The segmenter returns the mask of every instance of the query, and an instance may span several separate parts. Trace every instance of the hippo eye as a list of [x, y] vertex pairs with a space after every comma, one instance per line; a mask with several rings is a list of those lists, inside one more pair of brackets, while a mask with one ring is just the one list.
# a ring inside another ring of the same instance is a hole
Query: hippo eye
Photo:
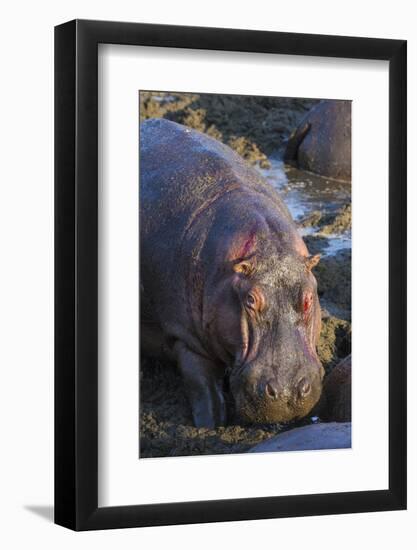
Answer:
[[306, 292], [303, 294], [302, 305], [302, 309], [303, 315], [305, 319], [308, 318], [312, 305], [313, 301], [313, 296], [312, 292]]
[[246, 298], [246, 305], [250, 308], [254, 308], [256, 304], [256, 300], [254, 296], [253, 295], [249, 293]]
[[253, 287], [246, 295], [244, 302], [245, 307], [252, 312], [260, 313], [264, 310], [266, 306], [266, 302], [265, 297], [263, 293], [259, 287]]

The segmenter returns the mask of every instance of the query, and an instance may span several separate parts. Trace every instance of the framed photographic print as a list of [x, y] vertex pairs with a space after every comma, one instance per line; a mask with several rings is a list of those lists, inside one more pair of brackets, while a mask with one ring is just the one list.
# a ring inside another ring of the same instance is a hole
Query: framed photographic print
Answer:
[[406, 41], [76, 20], [55, 28], [55, 256], [56, 260], [55, 419], [55, 522], [72, 529], [83, 530], [405, 509], [406, 503]]

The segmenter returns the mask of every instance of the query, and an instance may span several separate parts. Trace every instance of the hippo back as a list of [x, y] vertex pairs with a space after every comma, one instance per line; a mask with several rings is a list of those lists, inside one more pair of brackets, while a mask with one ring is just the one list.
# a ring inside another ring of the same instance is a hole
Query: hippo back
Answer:
[[[179, 124], [162, 119], [151, 119], [142, 123], [140, 129], [140, 232], [141, 286], [146, 289], [153, 288], [158, 294], [158, 304], [164, 308], [164, 319], [180, 315], [181, 297], [180, 287], [184, 282], [186, 269], [184, 257], [194, 255], [191, 247], [181, 256], [179, 247], [184, 246], [185, 236], [193, 222], [200, 213], [228, 201], [229, 206], [233, 201], [233, 195], [247, 193], [259, 200], [266, 201], [273, 217], [280, 220], [296, 232], [291, 216], [275, 190], [234, 151], [216, 140]], [[253, 200], [247, 200], [236, 206], [230, 224], [240, 224], [240, 219], [253, 217]], [[142, 295], [142, 306], [147, 303]], [[166, 308], [172, 309], [168, 315]]]
[[[175, 240], [174, 235], [182, 232], [187, 224], [190, 215], [207, 202], [217, 197], [219, 193], [225, 192], [237, 186], [251, 188], [271, 198], [279, 209], [282, 215], [291, 219], [287, 209], [274, 191], [256, 171], [245, 163], [243, 159], [231, 149], [218, 141], [203, 134], [176, 123], [162, 119], [149, 119], [140, 125], [140, 185], [141, 225], [142, 231], [169, 231], [171, 241]], [[160, 213], [164, 219], [159, 218], [155, 213]]]

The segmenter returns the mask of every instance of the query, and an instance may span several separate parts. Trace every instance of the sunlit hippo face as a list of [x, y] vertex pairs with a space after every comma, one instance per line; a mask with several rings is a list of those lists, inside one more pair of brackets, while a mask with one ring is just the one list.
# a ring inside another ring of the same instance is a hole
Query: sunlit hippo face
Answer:
[[224, 343], [234, 355], [234, 363], [230, 371], [229, 383], [238, 417], [244, 421], [254, 423], [265, 423], [284, 422], [306, 416], [320, 397], [324, 370], [315, 351], [320, 329], [321, 318], [316, 281], [311, 270], [319, 260], [318, 256], [306, 258], [297, 255], [273, 253], [262, 257], [258, 255], [235, 264], [230, 290], [232, 298], [224, 301], [226, 323], [221, 330], [225, 336]]

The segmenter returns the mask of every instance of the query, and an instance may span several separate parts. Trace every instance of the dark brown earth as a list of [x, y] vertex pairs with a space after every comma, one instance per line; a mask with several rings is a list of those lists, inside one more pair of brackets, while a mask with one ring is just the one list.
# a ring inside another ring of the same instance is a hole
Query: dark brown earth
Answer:
[[[140, 97], [140, 120], [159, 117], [168, 118], [209, 134], [232, 147], [251, 164], [257, 164], [264, 167], [269, 165], [268, 156], [282, 152], [291, 132], [317, 100], [301, 99], [167, 93], [159, 92], [141, 92]], [[148, 358], [142, 358], [140, 376], [141, 409], [140, 414], [140, 457], [147, 457], [235, 453], [245, 452], [259, 443], [289, 429], [312, 423], [313, 411], [307, 418], [286, 424], [247, 426], [235, 424], [233, 418], [233, 403], [228, 400], [229, 425], [214, 430], [194, 428], [190, 410], [180, 377], [174, 365], [164, 363]], [[351, 353], [351, 288], [350, 284], [351, 258], [350, 250], [343, 250], [332, 256], [324, 256], [314, 271], [318, 282], [318, 289], [322, 310], [322, 327], [318, 350], [319, 356], [328, 375], [339, 361]], [[313, 212], [300, 222], [300, 227], [314, 229], [315, 233], [304, 238], [311, 254], [324, 253], [327, 247], [327, 235], [349, 230], [351, 222], [350, 203], [334, 213], [331, 208]]]
[[343, 249], [333, 256], [324, 256], [317, 266], [315, 272], [318, 283], [318, 294], [322, 307], [327, 308], [330, 313], [344, 319], [350, 323], [351, 319], [351, 249]]
[[329, 213], [325, 211], [314, 211], [303, 219], [299, 221], [299, 226], [304, 228], [309, 227], [317, 227], [319, 231], [316, 234], [320, 236], [332, 234], [342, 233], [351, 229], [351, 224], [352, 212], [351, 205], [349, 202], [335, 212]]
[[269, 167], [268, 156], [282, 150], [291, 132], [299, 123], [305, 115], [319, 101], [314, 99], [257, 97], [249, 96], [234, 96], [211, 94], [196, 94], [153, 92], [140, 92], [140, 119], [157, 118], [165, 118], [183, 124], [199, 131], [204, 132], [230, 146], [251, 164], [258, 164], [262, 167]]

